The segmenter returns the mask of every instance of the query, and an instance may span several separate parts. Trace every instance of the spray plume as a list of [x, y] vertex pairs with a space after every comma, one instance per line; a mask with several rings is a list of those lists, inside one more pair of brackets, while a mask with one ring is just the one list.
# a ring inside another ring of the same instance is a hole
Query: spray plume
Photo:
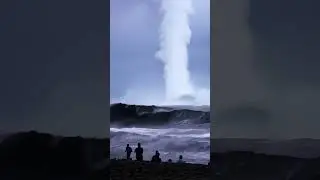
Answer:
[[163, 17], [160, 29], [160, 49], [155, 56], [164, 63], [164, 71], [166, 102], [186, 101], [190, 102], [194, 101], [194, 88], [190, 80], [190, 74], [188, 68], [188, 46], [190, 42], [191, 36], [191, 30], [189, 24], [189, 15], [193, 13], [192, 0], [161, 0], [161, 10]]

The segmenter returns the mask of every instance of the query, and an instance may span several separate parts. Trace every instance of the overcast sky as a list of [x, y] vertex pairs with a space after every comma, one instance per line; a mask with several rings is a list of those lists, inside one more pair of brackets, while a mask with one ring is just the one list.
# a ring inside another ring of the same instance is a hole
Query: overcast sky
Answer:
[[216, 128], [211, 128], [212, 132], [211, 137], [217, 135], [221, 137], [230, 137], [289, 138], [320, 138], [319, 128], [320, 124], [320, 115], [319, 111], [320, 101], [320, 73], [319, 69], [320, 63], [319, 49], [320, 35], [319, 11], [320, 1], [312, 0], [303, 1], [299, 0], [243, 0], [239, 1], [229, 0], [220, 0], [213, 4], [214, 9], [212, 10], [214, 19], [213, 45], [212, 78], [212, 90], [215, 96], [212, 104], [217, 118]]
[[[127, 103], [142, 104], [158, 104], [160, 96], [164, 93], [163, 64], [155, 58], [155, 54], [158, 49], [159, 42], [158, 39], [158, 30], [161, 20], [161, 16], [159, 10], [160, 5], [158, 0], [111, 0], [111, 17], [110, 21], [111, 45], [110, 79], [111, 91], [110, 97], [112, 102], [118, 102], [123, 96]], [[191, 77], [194, 83], [199, 87], [209, 89], [210, 77], [210, 0], [197, 0], [194, 4], [194, 9], [195, 13], [191, 16], [190, 23], [192, 34], [192, 39], [189, 48]]]
[[67, 135], [95, 136], [104, 137], [108, 135], [109, 117], [108, 87], [106, 73], [107, 58], [106, 53], [108, 46], [108, 1], [67, 0], [69, 1], [0, 1], [0, 21], [1, 25], [0, 32], [0, 80], [1, 84], [0, 93], [0, 131], [11, 132], [30, 130], [36, 130], [42, 132], [49, 132], [54, 134]]

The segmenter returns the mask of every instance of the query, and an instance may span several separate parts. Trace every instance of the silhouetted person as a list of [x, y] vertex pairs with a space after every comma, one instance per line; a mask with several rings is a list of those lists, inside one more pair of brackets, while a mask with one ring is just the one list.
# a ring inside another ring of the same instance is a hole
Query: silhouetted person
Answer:
[[168, 162], [171, 163], [172, 163], [172, 159], [169, 159]]
[[127, 155], [127, 160], [130, 160], [131, 159], [130, 155], [131, 157], [132, 149], [129, 145], [128, 143], [125, 151]]
[[185, 163], [183, 160], [183, 156], [181, 155], [180, 155], [178, 160], [177, 163]]
[[160, 154], [157, 150], [154, 156], [153, 155], [151, 162], [161, 163], [161, 161]]
[[143, 148], [142, 148], [140, 143], [138, 143], [138, 146], [135, 150], [136, 156], [136, 160], [139, 161], [143, 161]]

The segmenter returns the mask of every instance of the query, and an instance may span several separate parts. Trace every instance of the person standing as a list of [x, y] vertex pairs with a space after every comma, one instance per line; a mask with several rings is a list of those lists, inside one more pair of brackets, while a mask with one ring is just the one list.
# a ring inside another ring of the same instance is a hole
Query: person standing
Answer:
[[131, 159], [130, 155], [131, 157], [132, 149], [129, 145], [128, 143], [125, 151], [127, 155], [127, 160], [130, 160]]
[[135, 150], [136, 156], [136, 160], [139, 161], [143, 161], [143, 148], [142, 148], [140, 143], [138, 143], [138, 146]]

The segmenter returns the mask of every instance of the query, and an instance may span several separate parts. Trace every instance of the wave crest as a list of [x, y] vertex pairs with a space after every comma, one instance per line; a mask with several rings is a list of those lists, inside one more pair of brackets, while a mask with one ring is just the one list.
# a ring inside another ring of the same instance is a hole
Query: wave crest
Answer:
[[132, 105], [123, 104], [119, 103], [120, 104], [115, 104], [111, 105], [110, 112], [111, 110], [110, 122], [113, 124], [128, 126], [133, 125], [164, 125], [170, 123], [183, 123], [187, 122], [193, 124], [201, 124], [210, 123], [210, 112], [206, 110], [209, 108], [202, 108], [205, 110], [201, 110], [201, 108], [197, 108], [189, 109], [186, 107], [154, 106]]

